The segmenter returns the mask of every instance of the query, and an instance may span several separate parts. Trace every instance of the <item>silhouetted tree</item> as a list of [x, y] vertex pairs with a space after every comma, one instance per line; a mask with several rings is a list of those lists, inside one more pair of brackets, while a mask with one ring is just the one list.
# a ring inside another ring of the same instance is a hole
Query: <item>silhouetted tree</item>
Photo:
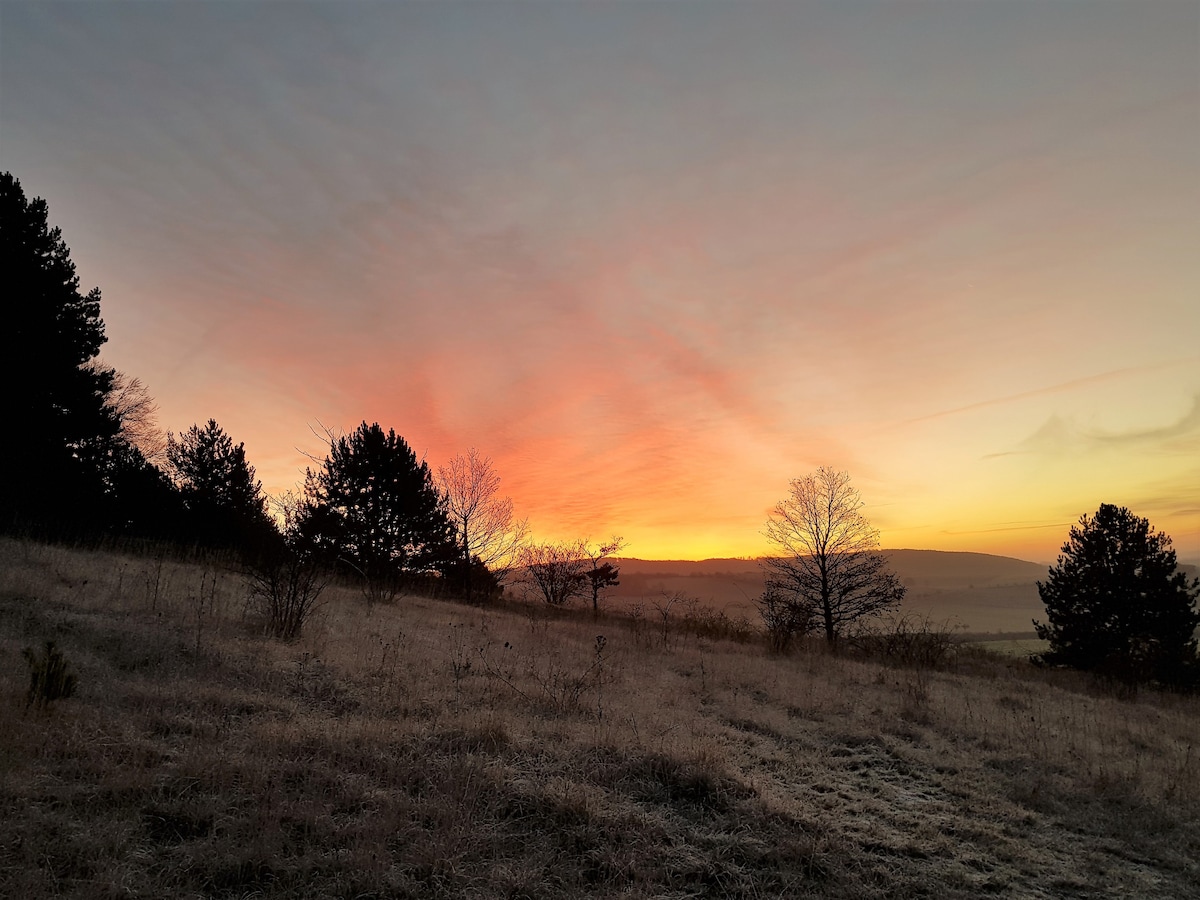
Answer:
[[118, 436], [109, 443], [102, 465], [105, 496], [103, 516], [106, 530], [112, 533], [171, 541], [191, 540], [195, 537], [188, 527], [188, 513], [180, 491], [163, 470], [146, 458], [138, 448]]
[[266, 510], [266, 499], [253, 467], [248, 463], [243, 443], [234, 444], [231, 437], [211, 418], [203, 428], [194, 425], [177, 439], [172, 433], [168, 435], [166, 455], [187, 512], [194, 539], [207, 546], [237, 548], [244, 554], [255, 555], [276, 540], [279, 534]]
[[349, 566], [363, 578], [368, 601], [391, 600], [413, 577], [443, 570], [458, 555], [443, 499], [434, 485], [430, 469], [392, 429], [385, 433], [379, 425], [362, 423], [352, 434], [336, 438], [330, 435], [330, 450], [320, 469], [306, 471], [306, 507], [300, 527], [305, 537], [329, 557]]
[[581, 542], [565, 542], [529, 545], [522, 551], [520, 559], [523, 580], [534, 591], [539, 594], [548, 605], [563, 606], [573, 598], [583, 594], [588, 583], [588, 559]]
[[319, 607], [321, 596], [328, 582], [330, 571], [313, 545], [300, 530], [307, 508], [304, 498], [290, 492], [272, 500], [281, 521], [281, 540], [268, 550], [251, 560], [246, 571], [250, 592], [250, 609], [261, 616], [265, 629], [274, 636], [287, 642], [299, 638], [304, 626]]
[[1200, 578], [1190, 584], [1178, 567], [1170, 537], [1154, 530], [1147, 519], [1135, 516], [1127, 508], [1103, 503], [1094, 517], [1082, 516], [1077, 526], [1073, 526], [1047, 581], [1038, 583], [1039, 594], [1046, 607], [1048, 624], [1034, 622], [1039, 637], [1050, 642], [1050, 649], [1038, 658], [1040, 663], [1100, 672], [1133, 683], [1155, 680], [1175, 685], [1195, 677], [1197, 645], [1195, 631], [1200, 622], [1197, 600], [1200, 596]]
[[768, 541], [784, 553], [763, 559], [766, 588], [760, 606], [768, 625], [786, 626], [800, 632], [821, 629], [832, 647], [850, 624], [877, 617], [899, 605], [906, 590], [879, 551], [878, 533], [860, 513], [863, 503], [848, 474], [824, 467], [803, 478], [791, 481], [791, 496], [777, 504], [764, 530]]
[[511, 498], [498, 496], [500, 477], [494, 471], [490, 458], [480, 457], [475, 449], [471, 447], [466, 456], [458, 455], [438, 469], [437, 481], [445, 499], [447, 513], [454, 526], [461, 559], [457, 569], [461, 574], [465, 599], [470, 602], [479, 565], [492, 576], [483, 583], [490, 582], [492, 590], [502, 585], [515, 564], [520, 550], [528, 535], [527, 521], [515, 519]]
[[7, 461], [0, 474], [0, 527], [86, 521], [95, 511], [103, 490], [96, 460], [102, 455], [96, 447], [116, 435], [119, 425], [104, 401], [113, 387], [114, 371], [93, 363], [105, 339], [98, 288], [81, 295], [74, 264], [59, 229], [49, 227], [47, 205], [41, 198], [27, 200], [19, 182], [11, 173], [0, 173], [0, 285], [6, 299], [5, 346], [0, 359], [0, 377], [10, 389], [0, 437]]
[[117, 437], [125, 443], [139, 451], [145, 460], [156, 465], [166, 464], [167, 437], [158, 424], [158, 407], [145, 384], [138, 378], [113, 369], [113, 382], [105, 402], [118, 427]]
[[188, 514], [179, 490], [162, 468], [166, 463], [166, 436], [156, 425], [157, 406], [141, 380], [113, 370], [113, 384], [104, 402], [119, 431], [110, 437], [87, 442], [80, 450], [81, 456], [101, 474], [103, 498], [96, 506], [94, 522], [104, 532], [173, 541], [196, 539], [188, 526]]
[[591, 594], [593, 614], [598, 614], [600, 598], [608, 588], [618, 586], [619, 567], [603, 560], [618, 552], [626, 546], [624, 539], [619, 536], [613, 536], [606, 541], [593, 544], [590, 540], [585, 541], [581, 547], [590, 564], [590, 568], [586, 571], [587, 585]]

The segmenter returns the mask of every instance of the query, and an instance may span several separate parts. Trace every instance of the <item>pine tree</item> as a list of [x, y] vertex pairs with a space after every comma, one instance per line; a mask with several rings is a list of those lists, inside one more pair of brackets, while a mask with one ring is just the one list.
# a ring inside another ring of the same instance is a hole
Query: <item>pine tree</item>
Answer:
[[458, 556], [443, 499], [434, 484], [428, 464], [418, 459], [404, 439], [391, 430], [385, 433], [379, 425], [362, 423], [351, 435], [330, 439], [330, 450], [320, 470], [308, 470], [305, 490], [307, 503], [301, 526], [302, 533], [328, 556], [349, 567], [363, 579], [369, 601], [392, 599], [412, 577], [443, 569]]
[[11, 173], [0, 173], [0, 274], [8, 308], [5, 349], [0, 358], [0, 377], [11, 387], [0, 443], [5, 447], [6, 463], [0, 474], [0, 527], [57, 527], [92, 516], [104, 490], [96, 460], [103, 456], [100, 448], [117, 434], [119, 423], [105, 401], [113, 385], [114, 371], [95, 362], [105, 338], [98, 287], [84, 295], [60, 229], [49, 227], [47, 203], [39, 197], [28, 201], [20, 184]]
[[167, 457], [187, 511], [193, 538], [205, 546], [238, 548], [244, 553], [255, 554], [279, 536], [266, 510], [266, 499], [253, 467], [248, 463], [243, 443], [234, 444], [231, 437], [211, 418], [203, 428], [194, 425], [177, 439], [172, 435], [168, 436]]
[[1131, 682], [1154, 680], [1175, 684], [1192, 677], [1196, 663], [1196, 629], [1200, 622], [1195, 600], [1200, 596], [1200, 579], [1189, 585], [1185, 574], [1177, 570], [1177, 560], [1169, 536], [1154, 531], [1147, 519], [1136, 517], [1126, 508], [1103, 503], [1093, 518], [1084, 515], [1073, 529], [1045, 583], [1038, 582], [1039, 594], [1047, 609], [1048, 624], [1034, 623], [1039, 637], [1050, 642], [1050, 649], [1039, 658], [1041, 663], [1101, 672]]

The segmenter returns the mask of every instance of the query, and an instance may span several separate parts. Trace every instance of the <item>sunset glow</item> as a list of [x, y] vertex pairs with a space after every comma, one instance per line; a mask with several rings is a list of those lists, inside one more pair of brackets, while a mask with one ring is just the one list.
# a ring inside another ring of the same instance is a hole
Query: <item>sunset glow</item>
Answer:
[[0, 165], [48, 203], [87, 288], [102, 288], [107, 362], [144, 380], [159, 403], [161, 426], [177, 433], [212, 417], [245, 447], [269, 493], [296, 487], [324, 429], [351, 431], [362, 420], [393, 428], [435, 467], [472, 446], [490, 458], [539, 539], [624, 535], [631, 557], [692, 559], [765, 553], [762, 523], [793, 479], [826, 464], [850, 472], [885, 546], [980, 551], [1050, 561], [1075, 519], [1104, 502], [1127, 506], [1172, 536], [1183, 560], [1200, 561], [1200, 11], [1196, 2], [1088, 3], [430, 3], [362, 4], [6, 3], [0, 6]]

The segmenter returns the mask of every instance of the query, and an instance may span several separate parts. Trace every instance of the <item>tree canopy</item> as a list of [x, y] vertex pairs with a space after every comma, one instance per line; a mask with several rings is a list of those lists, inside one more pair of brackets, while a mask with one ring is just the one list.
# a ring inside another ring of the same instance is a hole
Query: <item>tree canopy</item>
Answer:
[[1039, 594], [1046, 607], [1047, 623], [1034, 622], [1039, 637], [1050, 642], [1050, 649], [1039, 657], [1040, 663], [1100, 672], [1131, 682], [1155, 680], [1172, 684], [1194, 677], [1200, 612], [1196, 608], [1200, 590], [1200, 579], [1190, 583], [1178, 568], [1170, 537], [1155, 531], [1147, 519], [1138, 517], [1126, 508], [1102, 503], [1094, 517], [1084, 516], [1074, 525], [1046, 582], [1038, 582]]
[[848, 474], [824, 467], [803, 478], [792, 480], [790, 496], [776, 505], [763, 533], [780, 553], [763, 560], [766, 589], [760, 604], [767, 627], [788, 629], [788, 635], [775, 634], [776, 644], [785, 646], [791, 635], [821, 629], [830, 645], [835, 644], [849, 626], [896, 608], [906, 591], [879, 550], [879, 534], [860, 513], [863, 503]]
[[166, 454], [186, 509], [192, 538], [205, 545], [235, 547], [249, 553], [257, 553], [277, 537], [276, 529], [266, 510], [266, 499], [253, 467], [247, 460], [243, 443], [234, 444], [231, 437], [212, 418], [202, 427], [195, 425], [178, 437], [168, 435]]
[[614, 535], [607, 540], [593, 543], [590, 539], [583, 542], [582, 549], [591, 567], [586, 570], [587, 586], [591, 595], [593, 614], [598, 615], [601, 598], [608, 589], [619, 585], [619, 566], [604, 560], [625, 548], [626, 542], [622, 537]]
[[[437, 482], [443, 494], [447, 513], [454, 527], [461, 557], [457, 567], [466, 600], [471, 602], [474, 589], [481, 585], [475, 574], [487, 574], [482, 583], [492, 588], [500, 586], [516, 563], [518, 555], [528, 535], [527, 521], [516, 519], [511, 499], [498, 495], [500, 476], [495, 472], [490, 458], [480, 456], [474, 447], [465, 455], [457, 456], [438, 469]], [[485, 573], [475, 572], [481, 566]]]
[[364, 579], [369, 600], [392, 599], [412, 577], [437, 571], [458, 555], [454, 546], [453, 529], [427, 463], [418, 459], [405, 440], [390, 429], [385, 433], [378, 423], [367, 425], [365, 421], [350, 435], [330, 438], [330, 451], [318, 470], [307, 470], [301, 532], [328, 557], [350, 567]]
[[105, 338], [98, 287], [83, 295], [70, 253], [59, 228], [49, 226], [47, 203], [39, 197], [29, 201], [16, 177], [0, 172], [0, 268], [8, 310], [6, 351], [0, 359], [0, 376], [11, 387], [3, 441], [8, 459], [0, 484], [0, 508], [5, 509], [3, 525], [34, 524], [78, 518], [78, 509], [96, 506], [104, 491], [98, 460], [105, 454], [101, 446], [117, 434], [120, 422], [105, 401], [114, 384], [114, 371], [95, 362]]
[[521, 555], [522, 577], [531, 593], [540, 594], [545, 602], [552, 606], [563, 606], [575, 597], [583, 595], [588, 585], [589, 562], [583, 542], [571, 542], [532, 544], [524, 548]]

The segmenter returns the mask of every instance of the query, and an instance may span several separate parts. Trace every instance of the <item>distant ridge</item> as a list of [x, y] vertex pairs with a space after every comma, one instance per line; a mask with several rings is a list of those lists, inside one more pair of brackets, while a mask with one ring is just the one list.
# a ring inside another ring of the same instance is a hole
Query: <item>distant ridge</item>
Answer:
[[[1045, 564], [1004, 556], [974, 552], [905, 549], [883, 550], [902, 579], [908, 571], [913, 577], [968, 577], [986, 572], [989, 577], [1010, 577], [1016, 580], [1034, 580], [1045, 577], [1048, 568]], [[627, 574], [656, 574], [682, 576], [759, 572], [759, 558], [712, 558], [701, 560], [651, 560], [628, 557], [616, 561]]]
[[755, 558], [713, 558], [701, 560], [649, 560], [637, 558], [620, 558], [615, 561], [621, 567], [621, 571], [630, 574], [656, 574], [689, 575], [752, 572], [759, 571], [759, 560]]
[[968, 552], [902, 549], [885, 551], [893, 568], [910, 590], [920, 587], [956, 587], [964, 585], [979, 587], [1009, 584], [1024, 584], [1046, 579], [1049, 567], [1043, 564], [1015, 558], [974, 552]]
[[[1032, 632], [1032, 618], [1045, 614], [1035, 584], [1047, 577], [1047, 565], [1010, 557], [973, 552], [898, 549], [883, 551], [908, 591], [903, 610], [938, 620], [951, 620], [977, 632]], [[621, 584], [611, 593], [614, 603], [648, 603], [665, 592], [678, 592], [735, 614], [757, 619], [755, 600], [763, 590], [763, 576], [758, 559], [734, 558], [713, 558], [697, 561], [626, 558], [618, 560]]]

